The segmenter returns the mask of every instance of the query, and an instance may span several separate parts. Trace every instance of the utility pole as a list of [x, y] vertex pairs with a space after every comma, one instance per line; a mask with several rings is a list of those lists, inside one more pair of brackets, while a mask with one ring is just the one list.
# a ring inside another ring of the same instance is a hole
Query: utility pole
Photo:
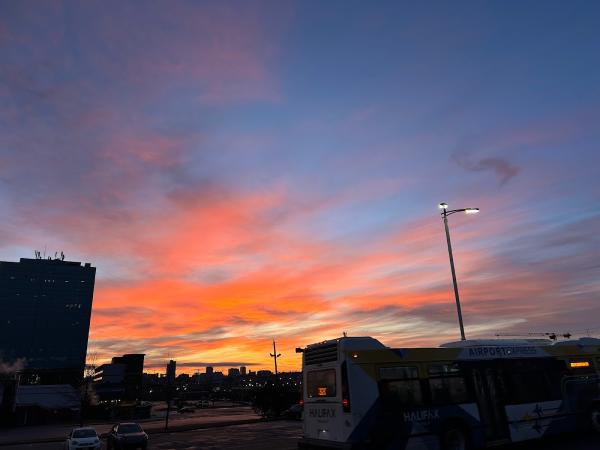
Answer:
[[165, 427], [164, 431], [168, 433], [168, 427], [170, 410], [171, 402], [171, 388], [170, 384], [167, 385], [166, 394], [167, 408], [165, 418]]
[[274, 359], [275, 376], [276, 375], [278, 374], [277, 363], [277, 358], [281, 356], [281, 354], [277, 354], [275, 340], [273, 340], [273, 353], [269, 355]]
[[169, 416], [170, 415], [171, 403], [173, 392], [173, 387], [174, 387], [173, 383], [170, 379], [166, 379], [166, 396], [167, 408], [165, 418], [165, 432], [168, 432]]

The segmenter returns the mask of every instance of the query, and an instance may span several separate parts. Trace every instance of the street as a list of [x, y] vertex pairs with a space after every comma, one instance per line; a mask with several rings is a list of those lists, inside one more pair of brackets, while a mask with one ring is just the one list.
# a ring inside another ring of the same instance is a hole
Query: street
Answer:
[[[244, 406], [227, 407], [200, 409], [193, 413], [183, 414], [172, 413], [169, 422], [169, 428], [187, 429], [209, 427], [225, 423], [246, 422], [260, 419], [251, 407]], [[67, 435], [73, 427], [73, 424], [56, 425], [48, 425], [25, 427], [18, 427], [2, 430], [0, 434], [0, 445], [18, 442], [30, 441], [52, 441]], [[164, 430], [164, 417], [154, 417], [150, 419], [139, 420], [143, 428], [150, 433]], [[106, 434], [112, 426], [112, 422], [96, 424], [86, 424], [94, 427], [99, 434]]]
[[[297, 448], [297, 441], [301, 435], [302, 425], [297, 421], [279, 421], [272, 422], [237, 425], [190, 431], [150, 435], [149, 450], [243, 450], [293, 450]], [[538, 441], [532, 441], [510, 446], [503, 447], [499, 450], [595, 450], [600, 449], [600, 437], [592, 435], [566, 435], [561, 437]], [[0, 447], [3, 450], [58, 450], [63, 448], [62, 444], [54, 443], [46, 444], [32, 444]]]

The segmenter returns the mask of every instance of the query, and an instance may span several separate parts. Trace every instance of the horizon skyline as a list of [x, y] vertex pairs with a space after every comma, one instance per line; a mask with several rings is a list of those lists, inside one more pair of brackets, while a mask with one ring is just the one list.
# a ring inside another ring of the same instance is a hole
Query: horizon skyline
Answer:
[[600, 59], [599, 3], [586, 1], [533, 3], [477, 2], [415, 4], [387, 1], [377, 3], [292, 1], [147, 2], [142, 10], [135, 1], [43, 2], [25, 1], [0, 3], [0, 209], [5, 219], [0, 226], [0, 260], [16, 260], [44, 247], [97, 267], [88, 350], [99, 362], [124, 353], [145, 353], [151, 367], [174, 358], [180, 364], [237, 362], [239, 366], [272, 370], [271, 340], [277, 340], [280, 371], [300, 370], [301, 358], [294, 348], [347, 334], [372, 336], [391, 347], [439, 344], [460, 339], [443, 223], [437, 205], [444, 200], [453, 208], [480, 207], [475, 216], [453, 215], [449, 223], [467, 339], [523, 332], [600, 333], [600, 235], [600, 126]]

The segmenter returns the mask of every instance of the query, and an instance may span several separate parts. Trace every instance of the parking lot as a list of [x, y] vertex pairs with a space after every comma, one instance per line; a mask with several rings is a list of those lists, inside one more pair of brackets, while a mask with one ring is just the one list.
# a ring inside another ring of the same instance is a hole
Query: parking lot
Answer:
[[[297, 441], [301, 435], [301, 422], [295, 421], [278, 421], [276, 422], [260, 423], [213, 428], [180, 432], [154, 434], [150, 435], [148, 449], [166, 450], [170, 449], [209, 450], [222, 450], [226, 449], [237, 450], [245, 449], [252, 450], [268, 449], [273, 450], [291, 450], [297, 448]], [[13, 446], [0, 446], [0, 450], [55, 450], [64, 449], [64, 443], [38, 443]], [[105, 441], [103, 441], [103, 448], [106, 448]]]
[[[297, 442], [302, 432], [301, 422], [295, 421], [277, 421], [240, 425], [236, 425], [198, 430], [150, 435], [148, 450], [238, 450], [292, 450], [297, 449]], [[592, 435], [568, 435], [557, 438], [540, 441], [533, 441], [511, 446], [504, 447], [498, 450], [597, 450], [600, 446], [600, 437]], [[0, 447], [1, 450], [58, 450], [63, 448], [63, 444], [54, 443], [30, 444]]]

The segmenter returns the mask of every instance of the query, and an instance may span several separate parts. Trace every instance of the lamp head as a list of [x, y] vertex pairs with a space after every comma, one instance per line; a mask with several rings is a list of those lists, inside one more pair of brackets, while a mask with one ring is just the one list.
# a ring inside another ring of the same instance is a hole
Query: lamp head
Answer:
[[443, 202], [438, 205], [438, 207], [441, 209], [446, 209], [448, 208], [448, 204], [444, 202]]
[[481, 210], [478, 208], [465, 208], [465, 213], [468, 214], [475, 214], [479, 212]]

